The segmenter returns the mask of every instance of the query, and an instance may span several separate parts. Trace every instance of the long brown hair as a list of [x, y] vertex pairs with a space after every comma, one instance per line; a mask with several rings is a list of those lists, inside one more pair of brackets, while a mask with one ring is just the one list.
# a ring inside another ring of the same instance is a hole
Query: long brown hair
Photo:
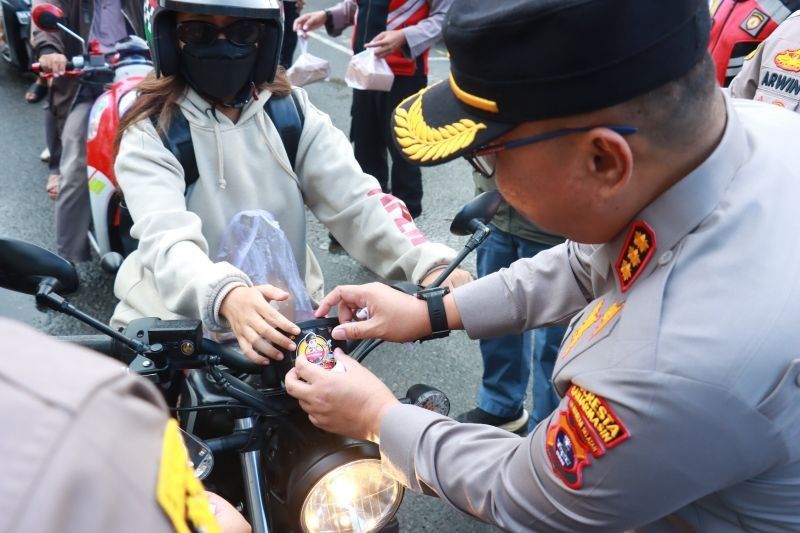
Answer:
[[[138, 96], [128, 111], [121, 117], [114, 143], [114, 153], [116, 158], [122, 136], [128, 128], [139, 121], [153, 117], [157, 117], [157, 128], [161, 134], [166, 134], [171, 118], [180, 98], [184, 95], [186, 88], [186, 81], [179, 75], [174, 75], [157, 78], [152, 71], [144, 80], [137, 85]], [[288, 96], [291, 91], [291, 84], [286, 75], [283, 67], [279, 67], [273, 82], [263, 84], [258, 88], [262, 90], [267, 89], [277, 96]]]

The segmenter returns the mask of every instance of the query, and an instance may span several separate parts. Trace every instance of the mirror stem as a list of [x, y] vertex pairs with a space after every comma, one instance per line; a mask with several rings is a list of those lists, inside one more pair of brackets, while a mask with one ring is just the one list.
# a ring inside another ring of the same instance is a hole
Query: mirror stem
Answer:
[[438, 277], [429, 285], [425, 288], [430, 288], [439, 287], [450, 274], [458, 267], [465, 257], [481, 244], [489, 235], [491, 231], [487, 226], [477, 219], [473, 219], [470, 223], [470, 227], [474, 228], [474, 232], [464, 247], [446, 269], [442, 271]]
[[81, 321], [99, 331], [121, 342], [132, 349], [136, 353], [141, 355], [154, 352], [151, 347], [135, 339], [131, 339], [120, 333], [94, 318], [78, 309], [67, 300], [54, 291], [59, 282], [53, 278], [45, 278], [39, 285], [36, 295], [36, 301], [39, 306], [52, 309], [59, 312], [69, 315]]
[[57, 27], [69, 35], [76, 39], [80, 41], [82, 46], [83, 54], [87, 54], [87, 47], [86, 42], [81, 36], [77, 34], [61, 23], [57, 23]]

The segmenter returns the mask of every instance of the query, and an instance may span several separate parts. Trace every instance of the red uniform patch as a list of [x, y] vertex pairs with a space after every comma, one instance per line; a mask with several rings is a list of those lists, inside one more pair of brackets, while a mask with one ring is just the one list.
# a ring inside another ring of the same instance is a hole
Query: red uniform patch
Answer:
[[644, 269], [654, 254], [656, 249], [655, 233], [645, 222], [640, 220], [633, 223], [622, 247], [615, 268], [622, 293], [628, 290]]
[[546, 453], [554, 473], [571, 489], [580, 489], [583, 482], [582, 472], [584, 467], [591, 464], [591, 457], [600, 458], [610, 450], [631, 437], [625, 426], [611, 408], [606, 400], [574, 384], [567, 391], [567, 410], [560, 411], [557, 418], [548, 429], [546, 440]]

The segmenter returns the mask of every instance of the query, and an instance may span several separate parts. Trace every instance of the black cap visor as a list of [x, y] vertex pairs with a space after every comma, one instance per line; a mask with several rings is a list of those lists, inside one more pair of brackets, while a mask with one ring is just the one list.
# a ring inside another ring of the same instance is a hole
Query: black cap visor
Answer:
[[479, 149], [514, 128], [517, 124], [490, 121], [468, 112], [467, 107], [457, 99], [449, 83], [445, 81], [431, 86], [404, 100], [395, 110], [393, 118], [393, 135], [394, 141], [402, 155], [412, 163], [422, 166], [431, 166], [444, 163]]

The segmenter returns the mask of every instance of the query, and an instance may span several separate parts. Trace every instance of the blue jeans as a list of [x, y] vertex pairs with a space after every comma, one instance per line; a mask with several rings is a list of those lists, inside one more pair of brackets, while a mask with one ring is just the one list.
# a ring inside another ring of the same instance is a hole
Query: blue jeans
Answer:
[[[510, 335], [480, 340], [480, 346], [484, 367], [482, 383], [478, 397], [478, 407], [494, 416], [509, 417], [515, 415], [523, 404], [530, 375], [533, 369], [533, 383], [532, 388], [533, 410], [529, 424], [530, 429], [552, 412], [559, 403], [552, 386], [552, 373], [559, 347], [566, 327], [557, 326], [535, 330], [535, 338], [531, 343], [534, 331], [527, 331], [520, 335]], [[477, 251], [477, 276], [482, 277], [506, 267], [520, 258], [531, 257], [550, 246], [514, 236], [491, 226], [492, 233]]]

